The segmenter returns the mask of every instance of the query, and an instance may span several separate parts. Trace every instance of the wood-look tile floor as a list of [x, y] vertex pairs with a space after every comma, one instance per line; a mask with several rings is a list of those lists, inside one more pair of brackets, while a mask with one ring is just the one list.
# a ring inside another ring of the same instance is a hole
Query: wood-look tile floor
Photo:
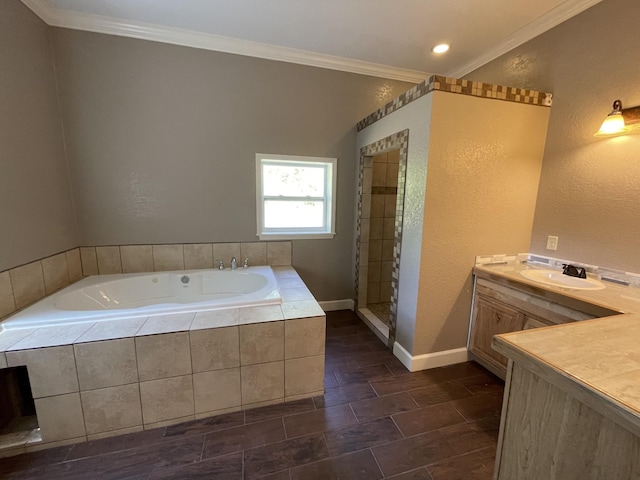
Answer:
[[471, 362], [410, 374], [401, 364], [351, 311], [327, 313], [327, 333], [325, 394], [320, 397], [229, 414], [133, 434], [0, 459], [0, 479], [133, 479], [137, 480], [190, 479], [240, 480], [244, 479], [285, 480], [345, 479], [450, 480], [491, 479], [504, 383], [477, 364]]

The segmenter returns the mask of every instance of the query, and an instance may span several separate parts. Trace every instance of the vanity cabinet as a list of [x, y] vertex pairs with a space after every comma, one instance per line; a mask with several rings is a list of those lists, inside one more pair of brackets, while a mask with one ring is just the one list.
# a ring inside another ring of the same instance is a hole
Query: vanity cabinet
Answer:
[[468, 349], [477, 361], [498, 376], [504, 379], [506, 374], [508, 359], [490, 347], [494, 335], [555, 325], [582, 320], [596, 318], [595, 316], [553, 302], [525, 291], [503, 285], [481, 278], [476, 278], [475, 283]]

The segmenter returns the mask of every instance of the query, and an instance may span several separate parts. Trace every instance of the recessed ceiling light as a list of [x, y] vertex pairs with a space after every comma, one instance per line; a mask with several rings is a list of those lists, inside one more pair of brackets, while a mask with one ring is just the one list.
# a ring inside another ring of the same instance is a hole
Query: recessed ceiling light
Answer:
[[446, 52], [449, 50], [450, 46], [451, 45], [447, 44], [442, 43], [444, 44], [439, 44], [433, 47], [432, 51], [437, 54], [441, 54]]

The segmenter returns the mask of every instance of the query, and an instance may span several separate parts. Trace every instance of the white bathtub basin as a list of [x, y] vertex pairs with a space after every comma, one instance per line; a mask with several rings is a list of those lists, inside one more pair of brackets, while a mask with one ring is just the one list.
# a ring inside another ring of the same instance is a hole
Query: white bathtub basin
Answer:
[[541, 269], [531, 269], [520, 271], [521, 275], [530, 280], [540, 283], [557, 287], [580, 290], [597, 290], [604, 289], [605, 285], [601, 282], [595, 279], [589, 278], [584, 279], [565, 275], [555, 270]]

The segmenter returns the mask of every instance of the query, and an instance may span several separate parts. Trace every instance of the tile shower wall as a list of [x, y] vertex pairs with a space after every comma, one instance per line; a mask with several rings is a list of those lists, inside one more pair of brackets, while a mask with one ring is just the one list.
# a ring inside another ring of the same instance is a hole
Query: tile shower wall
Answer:
[[158, 245], [139, 245], [84, 247], [76, 248], [5, 271], [0, 272], [0, 320], [33, 303], [79, 280], [85, 276], [101, 274], [136, 273], [159, 271], [201, 269], [218, 267], [220, 260], [228, 268], [232, 257], [236, 257], [240, 265], [248, 257], [250, 265], [291, 266], [292, 246], [290, 241], [278, 242], [222, 243]]
[[373, 156], [372, 173], [371, 202], [371, 216], [369, 234], [369, 252], [367, 298], [367, 304], [371, 304], [390, 301], [392, 293], [392, 281], [394, 234], [398, 178], [399, 149]]

